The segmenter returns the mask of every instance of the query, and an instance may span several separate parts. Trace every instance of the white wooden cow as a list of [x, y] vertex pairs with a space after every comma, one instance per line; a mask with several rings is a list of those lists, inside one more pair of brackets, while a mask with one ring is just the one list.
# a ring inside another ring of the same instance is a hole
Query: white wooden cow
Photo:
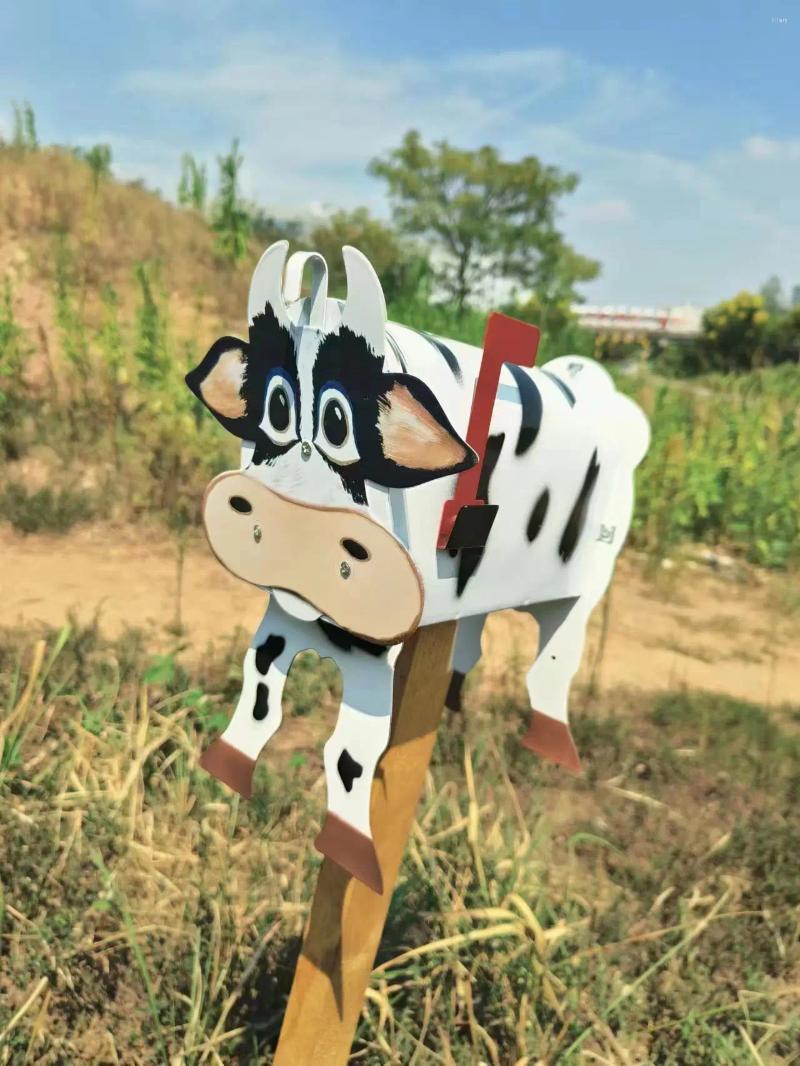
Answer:
[[[543, 370], [504, 365], [494, 401], [477, 496], [498, 509], [485, 543], [448, 551], [436, 548], [443, 506], [452, 497], [457, 475], [480, 461], [464, 440], [482, 357], [480, 349], [388, 323], [380, 282], [364, 255], [345, 246], [348, 301], [327, 299], [327, 266], [315, 253], [297, 253], [286, 263], [287, 241], [266, 250], [253, 275], [248, 302], [249, 340], [222, 337], [187, 377], [187, 384], [223, 425], [243, 441], [241, 470], [220, 474], [207, 489], [203, 513], [210, 546], [225, 567], [248, 582], [272, 591], [267, 610], [245, 658], [243, 690], [229, 725], [203, 756], [204, 768], [248, 797], [256, 758], [282, 722], [282, 690], [294, 656], [309, 648], [338, 662], [344, 692], [338, 720], [324, 751], [329, 809], [316, 846], [379, 893], [383, 883], [369, 827], [370, 792], [376, 765], [390, 738], [394, 664], [403, 641], [419, 626], [459, 618], [449, 703], [457, 704], [460, 682], [479, 657], [481, 631], [488, 611], [513, 607], [530, 612], [540, 624], [539, 654], [527, 677], [534, 717], [524, 745], [577, 771], [580, 764], [567, 724], [568, 692], [581, 657], [588, 616], [606, 589], [631, 519], [634, 469], [646, 452], [649, 436], [646, 419], [596, 362], [575, 356], [553, 360]], [[312, 267], [311, 296], [300, 299], [300, 281], [306, 264]]]

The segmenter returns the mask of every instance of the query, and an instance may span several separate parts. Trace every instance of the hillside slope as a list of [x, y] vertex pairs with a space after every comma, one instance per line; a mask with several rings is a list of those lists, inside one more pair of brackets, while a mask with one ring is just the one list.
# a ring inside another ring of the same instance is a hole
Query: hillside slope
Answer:
[[240, 319], [253, 257], [245, 256], [244, 265], [235, 267], [221, 261], [214, 249], [214, 235], [205, 220], [195, 211], [178, 208], [136, 183], [124, 183], [107, 177], [96, 184], [88, 165], [57, 146], [29, 151], [0, 145], [0, 280], [10, 280], [20, 321], [27, 328], [48, 327], [52, 321], [52, 295], [57, 269], [59, 240], [67, 239], [71, 272], [90, 314], [104, 285], [114, 285], [125, 307], [137, 263], [157, 264], [162, 287], [173, 306], [198, 307], [226, 321]]

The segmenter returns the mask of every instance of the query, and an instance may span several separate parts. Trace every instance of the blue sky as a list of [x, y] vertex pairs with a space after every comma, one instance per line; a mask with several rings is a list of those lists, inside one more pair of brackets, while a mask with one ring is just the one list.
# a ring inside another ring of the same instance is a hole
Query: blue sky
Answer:
[[33, 0], [0, 7], [0, 133], [9, 128], [11, 99], [29, 99], [36, 109], [42, 140], [69, 143], [111, 142], [118, 175], [141, 178], [174, 196], [181, 151], [189, 150], [210, 163], [238, 135], [245, 158], [244, 192], [274, 210], [289, 213], [365, 203], [381, 215], [387, 211], [382, 185], [366, 175], [366, 162], [397, 143], [408, 128], [467, 147], [492, 142], [509, 158], [530, 153], [582, 176], [579, 190], [562, 202], [561, 227], [577, 249], [602, 261], [602, 276], [583, 290], [588, 300], [606, 303], [712, 303], [778, 273], [788, 288], [800, 282], [800, 0], [644, 3], [532, 2], [445, 0], [380, 5], [371, 0], [307, 0], [300, 6], [266, 0], [119, 0], [115, 3]]

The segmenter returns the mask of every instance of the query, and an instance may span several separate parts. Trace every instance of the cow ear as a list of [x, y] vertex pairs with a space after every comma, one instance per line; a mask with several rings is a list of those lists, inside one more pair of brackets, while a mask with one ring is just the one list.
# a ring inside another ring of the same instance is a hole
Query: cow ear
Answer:
[[431, 390], [419, 379], [407, 374], [383, 375], [383, 389], [379, 404], [377, 424], [384, 463], [379, 480], [384, 484], [393, 487], [408, 487], [473, 467], [478, 460], [476, 454], [455, 431]]
[[249, 345], [238, 338], [227, 336], [216, 341], [198, 366], [189, 372], [185, 378], [187, 385], [226, 429], [238, 436], [245, 437], [249, 429], [247, 388]]

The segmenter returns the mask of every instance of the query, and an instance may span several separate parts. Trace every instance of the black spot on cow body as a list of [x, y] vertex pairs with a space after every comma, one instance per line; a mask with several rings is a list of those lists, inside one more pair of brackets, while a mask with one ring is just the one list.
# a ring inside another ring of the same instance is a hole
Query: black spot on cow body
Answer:
[[[485, 503], [489, 503], [489, 486], [491, 478], [500, 456], [505, 439], [505, 432], [489, 436], [476, 494]], [[456, 592], [458, 597], [462, 595], [469, 581], [475, 573], [483, 557], [485, 549], [481, 547], [462, 549], [460, 553]]]
[[255, 661], [257, 669], [262, 676], [266, 675], [273, 662], [281, 655], [285, 648], [286, 644], [285, 638], [279, 635], [271, 634], [266, 639], [256, 650]]
[[529, 450], [538, 436], [541, 425], [543, 406], [540, 392], [531, 376], [521, 367], [515, 364], [508, 364], [508, 368], [514, 378], [520, 395], [521, 409], [521, 417], [520, 428], [515, 451], [515, 455], [523, 455]]
[[528, 541], [532, 543], [538, 536], [541, 531], [545, 520], [549, 505], [550, 494], [548, 489], [545, 489], [538, 498], [532, 510], [526, 529], [526, 534]]
[[487, 504], [489, 501], [489, 484], [498, 461], [505, 441], [505, 433], [488, 436], [484, 461], [481, 469], [476, 496]]
[[542, 372], [544, 374], [558, 386], [570, 405], [574, 407], [576, 402], [576, 398], [569, 386], [553, 373], [543, 369]]
[[346, 792], [350, 793], [352, 791], [354, 780], [361, 777], [363, 773], [363, 766], [354, 759], [349, 753], [347, 749], [343, 749], [337, 763], [337, 771], [344, 787]]
[[386, 645], [375, 643], [355, 635], [324, 619], [319, 619], [318, 624], [330, 642], [343, 651], [359, 650], [376, 657], [385, 653], [387, 649]]
[[600, 468], [597, 458], [597, 449], [595, 449], [589, 463], [583, 483], [572, 509], [559, 544], [559, 555], [564, 563], [569, 562], [575, 550], [584, 527], [591, 497], [598, 479]]
[[268, 686], [262, 682], [258, 682], [256, 689], [256, 694], [252, 714], [254, 719], [260, 721], [266, 718], [269, 710], [269, 693]]
[[429, 342], [440, 354], [457, 382], [461, 384], [463, 379], [461, 369], [455, 355], [449, 347], [442, 341], [423, 330], [418, 330], [417, 332]]

